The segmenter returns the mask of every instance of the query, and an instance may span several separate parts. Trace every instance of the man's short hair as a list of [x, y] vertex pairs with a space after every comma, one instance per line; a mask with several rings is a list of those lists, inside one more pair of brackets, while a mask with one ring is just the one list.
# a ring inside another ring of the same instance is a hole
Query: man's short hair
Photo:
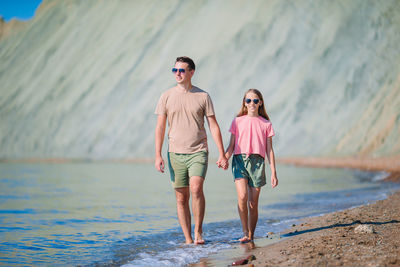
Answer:
[[183, 57], [177, 57], [176, 62], [180, 62], [187, 63], [190, 70], [195, 70], [195, 65], [194, 61], [190, 58], [186, 56], [181, 56]]

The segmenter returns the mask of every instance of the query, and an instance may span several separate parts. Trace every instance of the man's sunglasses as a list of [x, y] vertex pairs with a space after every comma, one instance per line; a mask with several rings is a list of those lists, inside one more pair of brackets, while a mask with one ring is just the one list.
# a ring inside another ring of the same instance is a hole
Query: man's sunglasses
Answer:
[[251, 99], [247, 98], [246, 100], [245, 98], [245, 102], [248, 104], [252, 103], [250, 102], [253, 101], [253, 103], [257, 105], [259, 103], [260, 99]]
[[181, 73], [185, 73], [185, 69], [181, 68], [180, 69], [174, 68], [172, 68], [172, 72], [175, 73], [180, 72]]

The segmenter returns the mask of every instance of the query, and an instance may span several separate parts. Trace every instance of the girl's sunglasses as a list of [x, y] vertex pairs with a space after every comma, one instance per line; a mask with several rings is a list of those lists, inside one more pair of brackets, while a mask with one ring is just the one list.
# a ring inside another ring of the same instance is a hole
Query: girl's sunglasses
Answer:
[[172, 68], [172, 72], [175, 73], [180, 72], [181, 73], [185, 73], [185, 69], [181, 68], [180, 69], [174, 68]]
[[245, 98], [245, 102], [248, 104], [252, 103], [250, 102], [253, 101], [253, 103], [257, 105], [259, 103], [260, 99], [251, 99], [247, 98], [246, 100]]

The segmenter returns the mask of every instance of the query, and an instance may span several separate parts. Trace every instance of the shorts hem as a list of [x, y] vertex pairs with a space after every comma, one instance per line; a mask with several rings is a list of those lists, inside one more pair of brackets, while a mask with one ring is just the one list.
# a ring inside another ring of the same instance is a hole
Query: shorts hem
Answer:
[[206, 177], [205, 176], [207, 175], [193, 175], [189, 176], [189, 181], [191, 177], [197, 176], [202, 178], [205, 179]]
[[266, 184], [266, 183], [258, 186], [254, 185], [253, 186], [249, 185], [250, 186], [255, 188], [259, 188], [265, 186]]
[[182, 188], [189, 187], [189, 185], [185, 186], [186, 185], [180, 186], [175, 186], [173, 183], [172, 186], [175, 190], [176, 189]]

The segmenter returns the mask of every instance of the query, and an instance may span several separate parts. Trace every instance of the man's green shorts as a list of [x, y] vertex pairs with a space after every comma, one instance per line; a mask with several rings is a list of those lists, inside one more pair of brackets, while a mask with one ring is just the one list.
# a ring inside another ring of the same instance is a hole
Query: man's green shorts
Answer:
[[265, 165], [265, 159], [257, 154], [252, 154], [248, 157], [244, 154], [233, 155], [232, 164], [232, 171], [234, 179], [243, 178], [247, 179], [249, 187], [261, 187], [266, 184]]
[[195, 176], [199, 176], [205, 178], [207, 170], [208, 164], [208, 151], [201, 151], [191, 154], [185, 154], [169, 152], [168, 155], [168, 162], [170, 173], [170, 177], [174, 188], [178, 188], [185, 187], [189, 186], [189, 178]]

